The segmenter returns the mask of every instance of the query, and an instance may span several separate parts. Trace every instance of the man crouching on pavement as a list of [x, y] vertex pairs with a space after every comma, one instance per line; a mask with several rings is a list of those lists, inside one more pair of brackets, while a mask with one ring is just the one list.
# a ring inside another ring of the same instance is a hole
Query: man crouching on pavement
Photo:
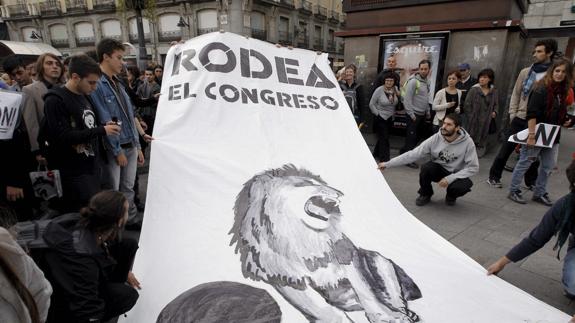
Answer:
[[379, 163], [378, 168], [382, 170], [393, 167], [409, 164], [425, 157], [430, 157], [431, 160], [422, 166], [420, 172], [420, 183], [419, 196], [416, 200], [416, 205], [422, 206], [430, 202], [433, 191], [431, 182], [438, 182], [439, 186], [446, 189], [445, 203], [450, 206], [454, 205], [457, 198], [462, 196], [470, 191], [473, 184], [469, 178], [478, 172], [479, 168], [478, 159], [474, 143], [468, 134], [460, 125], [460, 117], [455, 114], [449, 114], [444, 119], [440, 131], [423, 142], [419, 146], [388, 161]]

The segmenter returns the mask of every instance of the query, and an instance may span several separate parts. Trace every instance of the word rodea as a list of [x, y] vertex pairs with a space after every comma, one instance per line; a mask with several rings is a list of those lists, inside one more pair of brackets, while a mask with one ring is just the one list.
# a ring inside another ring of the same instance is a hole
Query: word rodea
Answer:
[[[226, 43], [214, 42], [206, 45], [199, 52], [194, 49], [187, 49], [174, 55], [172, 70], [171, 76], [179, 75], [183, 71], [189, 72], [198, 71], [200, 68], [208, 72], [223, 73], [230, 73], [239, 67], [242, 78], [258, 79], [274, 81], [281, 83], [299, 86], [326, 89], [332, 89], [337, 86], [328, 79], [318, 67], [314, 64], [303, 78], [298, 74], [299, 61], [295, 59], [275, 56], [272, 63], [264, 54], [252, 49], [240, 48], [238, 56]], [[318, 109], [322, 107], [332, 110], [339, 108], [336, 100], [328, 96], [317, 96], [292, 93], [275, 92], [267, 89], [241, 88], [228, 84], [218, 84], [213, 82], [206, 85], [204, 91], [205, 97], [214, 100], [221, 98], [227, 102], [256, 103], [261, 102], [268, 105], [284, 107], [305, 108]], [[196, 97], [198, 93], [192, 93], [192, 89], [196, 89], [198, 85], [191, 82], [187, 82], [169, 86], [168, 101], [176, 101]], [[210, 57], [211, 52], [224, 53], [225, 62], [213, 62]], [[259, 70], [255, 70], [251, 60], [257, 60], [261, 65]]]

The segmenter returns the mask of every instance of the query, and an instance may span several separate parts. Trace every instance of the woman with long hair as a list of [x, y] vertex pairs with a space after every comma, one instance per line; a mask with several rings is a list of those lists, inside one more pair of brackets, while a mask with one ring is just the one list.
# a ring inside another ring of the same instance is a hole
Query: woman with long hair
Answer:
[[[567, 97], [573, 82], [572, 65], [568, 60], [561, 59], [553, 62], [543, 79], [541, 79], [533, 90], [529, 98], [526, 118], [528, 122], [528, 138], [526, 144], [521, 147], [519, 160], [514, 168], [510, 185], [508, 198], [515, 202], [522, 204], [526, 203], [521, 193], [520, 184], [525, 173], [534, 161], [539, 159], [540, 164], [532, 200], [550, 207], [553, 203], [547, 193], [547, 181], [557, 161], [558, 150], [561, 134], [560, 126], [565, 122], [568, 102]], [[536, 147], [535, 143], [536, 125], [541, 123], [559, 126], [559, 131], [554, 142], [550, 148]]]
[[[569, 182], [569, 186], [570, 192], [555, 202], [551, 208], [546, 212], [538, 226], [533, 229], [530, 234], [514, 247], [504, 256], [488, 267], [488, 275], [499, 273], [509, 262], [517, 262], [527, 257], [538, 250], [546, 244], [555, 234], [557, 237], [553, 250], [557, 250], [557, 258], [562, 247], [568, 239], [569, 235], [575, 235], [575, 153], [573, 159], [570, 165], [566, 170], [566, 176]], [[575, 300], [575, 250], [574, 245], [568, 244], [569, 246], [564, 260], [563, 275], [562, 282], [566, 296]]]
[[47, 227], [43, 238], [49, 248], [44, 257], [47, 265], [47, 274], [54, 287], [54, 304], [50, 312], [49, 322], [77, 322], [106, 321], [130, 310], [138, 298], [138, 294], [134, 287], [139, 288], [139, 283], [130, 271], [137, 247], [137, 241], [125, 237], [119, 239], [128, 216], [128, 202], [122, 193], [115, 191], [103, 191], [93, 196], [88, 206], [82, 209], [80, 213], [66, 214], [52, 221]]
[[486, 151], [487, 138], [489, 133], [491, 123], [495, 120], [498, 109], [498, 93], [494, 85], [495, 76], [493, 69], [488, 68], [481, 70], [478, 74], [478, 83], [473, 86], [469, 91], [466, 96], [464, 108], [466, 119], [466, 129], [476, 145], [478, 157], [482, 157]]
[[447, 73], [447, 86], [436, 93], [432, 107], [436, 113], [433, 122], [434, 132], [437, 132], [443, 123], [443, 118], [447, 115], [454, 113], [458, 114], [461, 112], [462, 98], [462, 91], [456, 87], [457, 84], [461, 78], [460, 71], [454, 70]]
[[[52, 290], [50, 283], [45, 278], [43, 273], [33, 261], [16, 242], [10, 232], [0, 226], [0, 322], [40, 323], [46, 321]], [[15, 218], [7, 207], [0, 206], [0, 217], [6, 217]]]

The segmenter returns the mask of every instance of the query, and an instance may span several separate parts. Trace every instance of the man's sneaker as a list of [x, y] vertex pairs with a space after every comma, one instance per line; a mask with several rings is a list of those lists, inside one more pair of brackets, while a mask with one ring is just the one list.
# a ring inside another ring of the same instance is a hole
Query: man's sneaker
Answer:
[[456, 198], [450, 197], [451, 196], [447, 196], [446, 195], [445, 200], [446, 205], [450, 206], [454, 206], [456, 203]]
[[538, 196], [534, 196], [532, 197], [532, 201], [533, 201], [543, 204], [547, 206], [552, 206], [553, 204], [553, 203], [546, 192], [544, 195]]
[[419, 167], [420, 166], [416, 163], [415, 162], [411, 163], [405, 165], [408, 167], [414, 169], [418, 169]]
[[526, 204], [526, 202], [524, 198], [522, 197], [521, 192], [517, 191], [513, 192], [510, 192], [508, 196], [509, 199], [517, 203], [522, 204]]
[[431, 199], [431, 196], [429, 196], [419, 195], [416, 200], [415, 202], [417, 206], [423, 206], [429, 203]]
[[502, 188], [502, 184], [500, 180], [496, 179], [491, 179], [491, 178], [487, 180], [487, 182], [491, 187], [498, 188]]

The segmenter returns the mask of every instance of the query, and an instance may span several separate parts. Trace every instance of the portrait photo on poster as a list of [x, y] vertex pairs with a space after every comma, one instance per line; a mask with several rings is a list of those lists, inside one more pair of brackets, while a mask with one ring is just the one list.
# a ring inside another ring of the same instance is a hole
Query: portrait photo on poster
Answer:
[[340, 225], [340, 220], [343, 216], [339, 206], [344, 193], [330, 186], [319, 176], [306, 169], [288, 163], [280, 167], [260, 172], [247, 181], [237, 196], [234, 207], [234, 224], [229, 233], [233, 236], [230, 245], [235, 245], [235, 251], [240, 254], [241, 268], [244, 277], [269, 284], [311, 322], [352, 322], [346, 312], [363, 311], [369, 322], [400, 322], [404, 323], [423, 322], [422, 318], [409, 308], [408, 301], [422, 298], [422, 293], [417, 285], [401, 267], [376, 251], [362, 249], [354, 244], [344, 233]]

